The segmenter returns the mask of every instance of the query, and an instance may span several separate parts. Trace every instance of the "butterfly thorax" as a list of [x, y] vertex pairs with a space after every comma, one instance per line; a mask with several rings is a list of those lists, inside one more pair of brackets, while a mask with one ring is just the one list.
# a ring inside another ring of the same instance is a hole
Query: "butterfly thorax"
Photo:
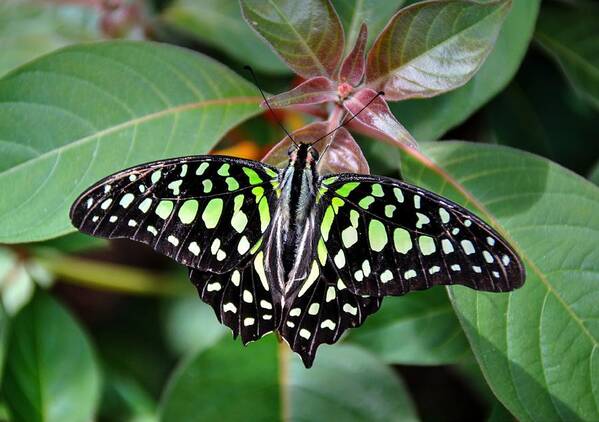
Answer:
[[307, 275], [313, 247], [313, 235], [315, 228], [315, 207], [318, 177], [316, 166], [316, 152], [307, 144], [300, 144], [298, 148], [291, 151], [289, 163], [281, 176], [281, 181], [280, 185], [281, 193], [273, 218], [272, 225], [273, 229], [268, 236], [266, 248], [266, 258], [270, 264], [266, 266], [272, 270], [272, 281], [281, 298], [287, 297], [295, 291], [300, 283]]

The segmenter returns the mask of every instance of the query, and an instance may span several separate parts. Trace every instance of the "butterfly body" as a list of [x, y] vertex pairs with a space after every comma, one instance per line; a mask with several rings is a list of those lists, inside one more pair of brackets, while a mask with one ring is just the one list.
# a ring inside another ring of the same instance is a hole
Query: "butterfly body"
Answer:
[[70, 210], [73, 224], [83, 232], [108, 238], [123, 237], [139, 241], [189, 267], [191, 279], [203, 300], [213, 307], [218, 318], [246, 343], [276, 330], [301, 357], [306, 365], [311, 366], [319, 344], [336, 342], [346, 329], [361, 325], [367, 316], [377, 311], [384, 296], [404, 294], [438, 285], [460, 284], [480, 290], [501, 292], [515, 289], [523, 284], [525, 275], [520, 259], [501, 236], [468, 210], [433, 193], [397, 180], [376, 176], [352, 174], [319, 175], [317, 170], [318, 152], [308, 143], [291, 148], [287, 168], [279, 169], [257, 162], [221, 156], [186, 157], [145, 164], [115, 174], [99, 182], [81, 195]]

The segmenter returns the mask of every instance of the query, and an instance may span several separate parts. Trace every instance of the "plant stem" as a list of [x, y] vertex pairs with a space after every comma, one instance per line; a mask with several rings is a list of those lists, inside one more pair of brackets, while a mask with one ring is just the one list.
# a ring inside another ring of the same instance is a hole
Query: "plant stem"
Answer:
[[145, 270], [135, 269], [127, 266], [96, 261], [75, 257], [71, 257], [58, 254], [57, 255], [36, 257], [37, 262], [63, 281], [78, 285], [101, 290], [106, 290], [134, 294], [166, 296], [177, 296], [188, 295], [191, 289], [187, 283], [183, 283], [170, 276], [157, 275]]
[[278, 340], [278, 354], [279, 372], [278, 376], [281, 405], [281, 420], [284, 422], [290, 421], [291, 419], [290, 407], [289, 386], [288, 379], [289, 381], [289, 365], [290, 359], [288, 346], [283, 339], [279, 337]]

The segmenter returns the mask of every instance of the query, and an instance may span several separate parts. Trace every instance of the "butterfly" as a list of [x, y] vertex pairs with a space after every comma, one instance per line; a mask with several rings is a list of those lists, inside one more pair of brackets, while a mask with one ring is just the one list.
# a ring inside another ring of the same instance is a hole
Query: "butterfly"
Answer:
[[202, 155], [156, 161], [121, 171], [102, 180], [80, 195], [71, 208], [70, 217], [74, 226], [87, 234], [108, 238], [128, 238], [144, 243], [189, 268], [189, 277], [196, 287], [202, 300], [212, 306], [219, 320], [246, 344], [276, 331], [302, 359], [306, 367], [311, 367], [319, 344], [334, 344], [347, 329], [358, 326], [379, 309], [384, 296], [397, 296], [438, 285], [463, 285], [481, 291], [506, 292], [524, 285], [525, 272], [519, 257], [499, 234], [474, 214], [454, 202], [406, 182], [386, 177], [358, 174], [318, 174], [319, 151], [312, 143], [298, 143], [289, 148], [289, 163], [283, 170], [260, 162], [224, 156]]

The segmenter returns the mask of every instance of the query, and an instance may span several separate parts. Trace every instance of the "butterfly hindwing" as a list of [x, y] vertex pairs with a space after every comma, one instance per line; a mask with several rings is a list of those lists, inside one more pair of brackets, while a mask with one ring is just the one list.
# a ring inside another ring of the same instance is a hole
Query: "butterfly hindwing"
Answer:
[[258, 339], [266, 334], [275, 330], [280, 319], [280, 305], [275, 302], [264, 272], [264, 259], [263, 252], [259, 250], [256, 254], [252, 254], [240, 268], [232, 270], [227, 273], [217, 274], [190, 268], [190, 278], [203, 301], [212, 306], [219, 321], [231, 329], [234, 336], [240, 335], [244, 344]]
[[306, 367], [311, 367], [318, 347], [321, 343], [334, 344], [347, 329], [359, 326], [364, 322], [367, 316], [377, 311], [382, 301], [382, 297], [370, 297], [355, 294], [347, 288], [332, 265], [326, 262], [319, 262], [315, 259], [312, 263], [309, 274], [293, 297], [288, 299], [288, 304], [283, 311], [283, 318], [279, 330], [282, 336], [294, 351], [300, 355]]
[[148, 244], [158, 251], [189, 267], [220, 273], [229, 271], [237, 266], [259, 240], [270, 223], [270, 216], [275, 207], [278, 173], [276, 169], [258, 162], [219, 156], [193, 156], [149, 163], [125, 170], [103, 179], [81, 195], [71, 209], [71, 220], [78, 229], [91, 235], [112, 238], [128, 238]]
[[497, 232], [468, 210], [433, 193], [393, 179], [375, 176], [344, 174], [322, 178], [319, 203], [324, 212], [320, 227], [321, 251], [333, 265], [349, 289], [358, 294], [375, 296], [398, 295], [439, 285], [461, 284], [478, 290], [493, 291], [509, 291], [521, 286], [524, 280], [524, 269], [519, 258]]

